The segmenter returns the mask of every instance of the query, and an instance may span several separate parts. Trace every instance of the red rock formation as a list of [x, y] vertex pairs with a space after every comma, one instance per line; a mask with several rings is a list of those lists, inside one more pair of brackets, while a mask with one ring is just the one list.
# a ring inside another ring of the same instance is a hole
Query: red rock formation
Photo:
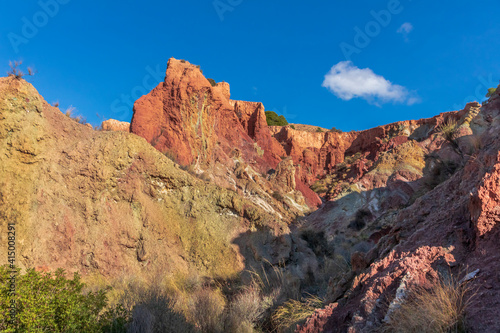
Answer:
[[[222, 82], [213, 87], [196, 66], [173, 58], [169, 60], [164, 83], [159, 84], [153, 91], [137, 100], [134, 106], [134, 114], [130, 126], [131, 132], [143, 137], [161, 152], [167, 152], [175, 157], [179, 163], [186, 165], [194, 163], [212, 164], [216, 161], [227, 161], [234, 148], [238, 149], [243, 159], [252, 165], [254, 169], [263, 172], [276, 167], [286, 153], [281, 144], [272, 136], [266, 121], [265, 110], [261, 103], [230, 100], [229, 84]], [[318, 197], [299, 180], [298, 188], [304, 191], [309, 204], [315, 206], [321, 203]]]
[[[263, 169], [276, 166], [279, 161], [279, 157], [268, 148], [272, 147], [278, 150], [279, 143], [272, 143], [270, 134], [266, 132], [262, 122], [263, 107], [242, 102], [237, 104], [239, 109], [249, 113], [244, 118], [240, 119], [235, 111], [234, 103], [229, 102], [229, 86], [226, 82], [213, 87], [196, 66], [173, 58], [169, 60], [164, 83], [159, 84], [153, 91], [137, 100], [134, 106], [134, 113], [131, 123], [131, 132], [143, 137], [161, 152], [169, 151], [175, 155], [181, 164], [192, 164], [197, 158], [204, 162], [208, 162], [215, 156], [215, 151], [221, 149], [227, 154], [234, 148], [239, 148], [246, 160], [258, 160]], [[262, 155], [257, 146], [264, 150]]]
[[[464, 111], [444, 116], [462, 116], [473, 119], [468, 137], [473, 136], [478, 140], [471, 154], [462, 154], [464, 168], [459, 168], [452, 177], [416, 200], [406, 208], [398, 210], [396, 215], [386, 217], [392, 226], [373, 233], [373, 238], [378, 244], [363, 257], [370, 266], [363, 270], [364, 263], [358, 264], [359, 258], [353, 258], [359, 274], [352, 279], [348, 287], [339, 293], [330, 305], [311, 316], [297, 332], [370, 332], [379, 330], [385, 320], [390, 320], [390, 304], [397, 299], [397, 294], [409, 293], [413, 285], [430, 285], [441, 275], [448, 272], [461, 279], [466, 273], [475, 272], [470, 285], [475, 295], [466, 311], [467, 323], [471, 332], [495, 332], [500, 326], [498, 303], [500, 296], [500, 246], [498, 242], [500, 235], [500, 141], [498, 135], [500, 128], [500, 98], [494, 95], [479, 114], [475, 109], [479, 105], [469, 104]], [[446, 118], [442, 115], [433, 120], [434, 124], [443, 122]], [[427, 139], [427, 147], [435, 148], [433, 140]], [[441, 152], [452, 146], [441, 142]], [[473, 115], [469, 117], [469, 110]], [[333, 204], [331, 210], [336, 209]]]
[[[185, 166], [194, 162], [212, 166], [216, 160], [224, 164], [230, 161], [230, 155], [235, 147], [239, 150], [243, 159], [259, 172], [265, 172], [277, 166], [283, 156], [291, 156], [296, 167], [297, 188], [305, 195], [309, 204], [316, 205], [320, 202], [316, 194], [309, 190], [309, 186], [318, 179], [335, 171], [335, 167], [347, 157], [360, 153], [363, 157], [350, 167], [346, 177], [351, 183], [360, 180], [383, 153], [404, 144], [410, 139], [418, 141], [429, 138], [436, 126], [449, 117], [461, 118], [469, 109], [453, 113], [444, 113], [433, 118], [398, 122], [359, 132], [340, 133], [335, 131], [318, 132], [299, 126], [300, 130], [293, 129], [289, 126], [279, 127], [267, 125], [264, 106], [260, 103], [230, 100], [230, 91], [229, 84], [222, 82], [213, 87], [197, 67], [184, 61], [169, 59], [165, 81], [157, 86], [153, 91], [139, 99], [134, 106], [134, 114], [131, 124], [131, 132], [143, 137], [160, 151], [167, 152]], [[370, 188], [377, 186], [385, 186], [387, 180], [374, 179]], [[411, 174], [393, 179], [402, 183], [411, 179]], [[330, 199], [340, 192], [340, 188], [325, 196]], [[436, 142], [426, 143], [432, 151]]]

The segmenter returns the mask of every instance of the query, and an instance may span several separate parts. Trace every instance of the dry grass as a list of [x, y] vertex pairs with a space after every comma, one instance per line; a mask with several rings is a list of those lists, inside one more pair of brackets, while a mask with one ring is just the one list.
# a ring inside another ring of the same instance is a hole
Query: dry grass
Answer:
[[440, 279], [432, 288], [427, 289], [420, 286], [413, 289], [408, 298], [399, 308], [393, 312], [388, 323], [384, 327], [382, 332], [406, 333], [434, 333], [457, 332], [467, 332], [465, 317], [465, 311], [470, 302], [471, 298], [474, 294], [467, 282], [461, 283], [455, 278], [452, 277], [448, 279]]
[[226, 300], [219, 290], [214, 290], [206, 287], [191, 296], [190, 319], [202, 332], [224, 332], [224, 317], [223, 317], [226, 304]]
[[75, 115], [76, 108], [72, 106], [69, 106], [65, 112], [65, 115], [68, 117], [81, 124], [86, 124], [86, 118], [80, 115]]
[[28, 68], [28, 73], [25, 73], [19, 69], [17, 68], [22, 65], [22, 61], [13, 61], [15, 62], [10, 61], [9, 64], [11, 70], [7, 72], [7, 73], [9, 77], [13, 77], [19, 80], [20, 79], [27, 75], [32, 76], [35, 74], [33, 70], [29, 67]]
[[299, 324], [308, 317], [313, 314], [316, 309], [324, 307], [324, 300], [312, 295], [303, 301], [289, 300], [275, 310], [271, 318], [274, 326], [278, 332], [293, 332], [297, 324]]
[[450, 118], [445, 122], [444, 122], [437, 127], [436, 128], [436, 133], [437, 133], [444, 137], [447, 141], [452, 142], [454, 141], [458, 127], [457, 125], [458, 125], [456, 120], [452, 118]]
[[233, 299], [229, 307], [226, 322], [226, 331], [231, 332], [253, 332], [257, 322], [260, 320], [266, 308], [266, 304], [261, 294], [260, 289], [257, 285], [253, 284], [251, 286], [246, 288]]

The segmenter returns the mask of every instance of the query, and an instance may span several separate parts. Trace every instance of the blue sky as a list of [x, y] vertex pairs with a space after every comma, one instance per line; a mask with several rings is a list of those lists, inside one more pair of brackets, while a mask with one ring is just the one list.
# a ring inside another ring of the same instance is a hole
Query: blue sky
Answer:
[[423, 118], [462, 107], [467, 101], [482, 100], [488, 88], [497, 85], [500, 78], [500, 66], [498, 61], [500, 28], [498, 1], [447, 1], [401, 0], [348, 2], [344, 1], [249, 0], [121, 1], [43, 0], [39, 1], [10, 1], [3, 3], [0, 15], [0, 73], [7, 73], [9, 60], [23, 59], [23, 66], [33, 66], [38, 73], [29, 79], [50, 104], [58, 100], [63, 111], [71, 105], [92, 124], [96, 125], [108, 118], [130, 121], [132, 114], [132, 95], [138, 96], [161, 81], [169, 58], [185, 59], [200, 66], [207, 77], [231, 83], [232, 98], [263, 102], [267, 109], [284, 115], [291, 122], [338, 128], [345, 131], [365, 129], [400, 120]]

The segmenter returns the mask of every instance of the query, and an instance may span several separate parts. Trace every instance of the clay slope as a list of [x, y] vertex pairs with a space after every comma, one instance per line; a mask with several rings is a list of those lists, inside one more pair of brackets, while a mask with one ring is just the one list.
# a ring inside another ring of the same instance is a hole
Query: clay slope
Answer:
[[[277, 263], [284, 258], [294, 261], [296, 243], [289, 234], [287, 222], [280, 213], [258, 201], [255, 203], [234, 191], [222, 188], [195, 177], [181, 168], [139, 136], [127, 132], [96, 131], [71, 119], [46, 103], [33, 86], [25, 81], [10, 77], [0, 79], [0, 228], [7, 231], [7, 223], [16, 223], [16, 258], [18, 266], [49, 270], [63, 268], [70, 272], [78, 271], [85, 276], [98, 275], [108, 279], [134, 275], [138, 280], [157, 271], [164, 276], [172, 274], [187, 274], [193, 270], [203, 276], [225, 278], [233, 277], [252, 262], [253, 258], [244, 258], [242, 254], [246, 246], [252, 246], [256, 257]], [[3, 231], [0, 235], [0, 247], [2, 254], [7, 252], [7, 233]], [[265, 234], [267, 240], [255, 244], [246, 235], [254, 235], [259, 233]], [[275, 174], [276, 182], [287, 181], [285, 172]], [[278, 236], [289, 241], [276, 248], [274, 241]], [[7, 256], [1, 256], [0, 264], [6, 264]], [[311, 263], [315, 260], [305, 256]]]
[[[467, 324], [471, 332], [496, 332], [500, 326], [497, 303], [500, 298], [498, 229], [500, 162], [500, 97], [497, 92], [482, 106], [471, 103], [462, 111], [440, 115], [441, 119], [428, 120], [427, 134], [413, 141], [410, 135], [405, 143], [395, 144], [387, 151], [359, 178], [349, 184], [350, 188], [309, 217], [308, 227], [318, 230], [326, 230], [337, 251], [357, 243], [349, 252], [352, 270], [343, 283], [332, 287], [329, 306], [316, 312], [297, 332], [372, 332], [399, 318], [389, 315], [407, 296], [414, 285], [430, 285], [444, 276], [452, 275], [459, 279], [467, 272], [475, 272], [470, 286], [476, 292], [466, 313]], [[436, 125], [455, 118], [457, 124], [455, 133], [447, 142], [440, 133]]]

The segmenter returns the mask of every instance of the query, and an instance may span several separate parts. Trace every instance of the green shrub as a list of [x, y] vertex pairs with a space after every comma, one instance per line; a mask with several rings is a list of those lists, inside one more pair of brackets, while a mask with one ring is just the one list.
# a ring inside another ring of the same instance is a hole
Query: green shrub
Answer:
[[365, 227], [366, 225], [366, 219], [371, 217], [372, 215], [370, 211], [366, 209], [361, 209], [356, 212], [355, 218], [350, 222], [351, 223], [347, 226], [351, 229], [356, 230], [354, 231], [359, 231]]
[[272, 111], [265, 111], [266, 119], [268, 126], [285, 126], [289, 124], [283, 115], [278, 116], [278, 114]]
[[[80, 276], [76, 272], [72, 279], [66, 279], [64, 270], [60, 269], [53, 273], [40, 273], [31, 268], [22, 276], [17, 269], [15, 276], [16, 295], [9, 293], [11, 273], [6, 267], [0, 267], [0, 332], [7, 332], [97, 332], [126, 332], [127, 314], [121, 305], [111, 308], [107, 307], [107, 289], [84, 293], [82, 289], [86, 286], [80, 281]], [[16, 318], [11, 322], [9, 306], [12, 302], [16, 304]]]
[[295, 126], [293, 125], [290, 126], [290, 127], [295, 130]]
[[212, 87], [216, 86], [217, 84], [215, 80], [211, 78], [207, 78], [207, 79], [210, 83]]
[[311, 229], [307, 229], [301, 232], [300, 237], [307, 242], [308, 246], [318, 257], [328, 255], [333, 255], [332, 251], [329, 249], [327, 240], [325, 236], [325, 231], [316, 231]]
[[324, 131], [319, 127], [317, 127], [316, 132], [321, 133]]
[[284, 196], [278, 191], [274, 191], [272, 194], [272, 197], [277, 200], [281, 202], [284, 200]]
[[489, 87], [488, 92], [485, 97], [489, 98], [490, 97], [496, 92], [496, 88], [490, 88]]
[[330, 131], [331, 132], [338, 133], [342, 133], [342, 131], [334, 127], [332, 127]]

